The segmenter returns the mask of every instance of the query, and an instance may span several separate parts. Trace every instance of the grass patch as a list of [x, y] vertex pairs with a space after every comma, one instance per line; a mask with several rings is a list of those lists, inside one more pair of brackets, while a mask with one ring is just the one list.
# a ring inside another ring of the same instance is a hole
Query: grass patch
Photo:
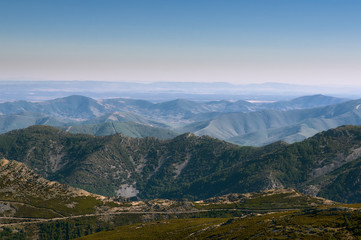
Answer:
[[118, 227], [113, 230], [100, 232], [96, 234], [86, 236], [80, 239], [86, 240], [101, 239], [181, 239], [249, 239], [253, 238], [258, 239], [361, 239], [361, 213], [357, 211], [342, 211], [337, 208], [322, 209], [314, 208], [312, 209], [290, 211], [250, 216], [238, 218], [202, 218], [162, 220], [149, 223], [140, 223], [126, 226]]
[[227, 221], [227, 219], [201, 218], [199, 219], [176, 219], [160, 221], [149, 223], [134, 224], [129, 226], [118, 227], [111, 231], [106, 231], [87, 236], [80, 238], [84, 240], [91, 239], [97, 240], [128, 239], [158, 239], [171, 240], [184, 239], [192, 236], [194, 232], [201, 231], [205, 229], [213, 228]]

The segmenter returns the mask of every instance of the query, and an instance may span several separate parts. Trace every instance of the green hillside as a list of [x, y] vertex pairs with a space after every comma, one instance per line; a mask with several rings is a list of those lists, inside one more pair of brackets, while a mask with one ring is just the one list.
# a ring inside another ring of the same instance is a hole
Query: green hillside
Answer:
[[25, 128], [30, 126], [33, 125], [43, 125], [62, 126], [66, 124], [66, 123], [58, 120], [54, 118], [43, 114], [37, 113], [25, 112], [21, 112], [23, 113], [4, 115], [0, 115], [0, 133], [4, 133], [12, 130]]
[[31, 170], [27, 168], [24, 164], [15, 161], [11, 161], [4, 159], [0, 159], [0, 216], [24, 218], [51, 218], [90, 213], [94, 213], [97, 207], [105, 205], [103, 201], [104, 197], [92, 194], [80, 189], [76, 189], [59, 183], [49, 181], [36, 174]]
[[[124, 204], [116, 204], [112, 202], [102, 208], [105, 211], [98, 211], [94, 214], [83, 214], [64, 217], [36, 218], [32, 217], [22, 218], [6, 217], [1, 220], [6, 223], [0, 222], [0, 237], [4, 239], [45, 239], [72, 239], [98, 232], [97, 234], [88, 236], [91, 238], [95, 237], [105, 239], [111, 236], [116, 239], [127, 237], [134, 239], [141, 239], [147, 236], [152, 239], [156, 236], [166, 239], [184, 238], [184, 236], [194, 235], [198, 238], [198, 234], [205, 231], [199, 231], [201, 227], [212, 231], [213, 227], [205, 228], [208, 223], [223, 223], [219, 227], [230, 224], [242, 219], [251, 219], [255, 216], [272, 216], [273, 221], [282, 221], [282, 217], [290, 214], [297, 215], [308, 212], [324, 212], [329, 211], [339, 215], [344, 214], [347, 210], [348, 224], [351, 228], [357, 222], [350, 217], [350, 207], [358, 209], [355, 205], [350, 206], [346, 205], [341, 207], [340, 204], [325, 199], [308, 196], [291, 189], [273, 190], [243, 194], [230, 194], [194, 202], [183, 200], [172, 201], [165, 199], [156, 199], [145, 201], [128, 202]], [[58, 193], [53, 199], [61, 198], [63, 192], [56, 191], [57, 185], [53, 182], [51, 190]], [[220, 237], [231, 234], [227, 228], [218, 233]], [[22, 196], [31, 196], [35, 194], [25, 190]], [[22, 183], [13, 181], [11, 187], [18, 187]], [[41, 211], [36, 211], [39, 217], [47, 216]], [[270, 231], [280, 229], [270, 224]], [[23, 209], [18, 209], [18, 214], [27, 212]], [[335, 217], [330, 217], [326, 222], [334, 221]], [[166, 228], [158, 229], [158, 224], [162, 224]], [[235, 236], [241, 236], [242, 232], [237, 231]], [[8, 206], [3, 204], [1, 210]], [[12, 202], [8, 205], [12, 206], [16, 203]], [[302, 226], [297, 227], [302, 232]], [[27, 179], [31, 181], [32, 177]]]
[[[102, 137], [94, 137], [90, 135], [75, 135], [64, 132], [51, 127], [39, 126], [34, 126], [23, 130], [17, 130], [0, 136], [0, 153], [10, 159], [21, 161], [45, 177], [101, 194], [108, 195], [115, 195], [117, 191], [120, 195], [129, 196], [128, 192], [142, 190], [141, 197], [166, 197], [161, 195], [165, 188], [175, 187], [174, 184], [179, 181], [192, 181], [200, 176], [193, 171], [198, 168], [202, 176], [212, 173], [217, 165], [230, 166], [231, 162], [218, 162], [225, 149], [233, 148], [233, 145], [220, 141], [208, 138], [199, 138], [193, 135], [183, 135], [167, 141], [163, 141], [153, 138], [135, 139], [117, 135]], [[239, 151], [248, 151], [249, 148], [243, 148]]]
[[284, 189], [280, 190], [272, 190], [243, 194], [230, 194], [199, 201], [194, 203], [200, 210], [207, 211], [194, 215], [179, 219], [170, 218], [116, 227], [112, 230], [104, 231], [79, 238], [83, 240], [111, 239], [270, 239], [359, 239], [361, 235], [359, 226], [361, 222], [360, 205], [343, 205], [320, 198], [316, 198], [305, 195], [291, 189]]
[[182, 219], [175, 219], [146, 223], [141, 223], [118, 227], [111, 231], [101, 232], [78, 239], [86, 240], [139, 239], [224, 239], [358, 239], [361, 237], [360, 224], [361, 215], [359, 211], [354, 211], [350, 209], [341, 209], [333, 208], [331, 209], [313, 209], [301, 211], [274, 213], [262, 215], [255, 215], [246, 217], [226, 218], [204, 218]]
[[112, 122], [108, 122], [96, 124], [92, 124], [78, 125], [64, 127], [60, 128], [70, 133], [90, 134], [96, 136], [103, 136], [117, 134], [121, 134], [128, 137], [132, 137], [136, 138], [137, 137], [141, 138], [146, 137], [155, 137], [161, 139], [168, 139], [177, 136], [178, 134], [170, 130], [163, 128], [150, 126], [150, 125], [141, 124], [134, 122]]
[[135, 197], [144, 199], [161, 198], [174, 198], [203, 199], [229, 193], [243, 193], [274, 188], [295, 188], [311, 194], [343, 202], [361, 202], [361, 188], [357, 183], [360, 179], [359, 162], [361, 155], [361, 127], [346, 126], [320, 133], [302, 142], [289, 145], [281, 142], [258, 148], [236, 146], [229, 143], [208, 137], [198, 137], [192, 134], [185, 134], [169, 140], [161, 140], [154, 138], [130, 138], [119, 135], [96, 137], [90, 135], [70, 134], [51, 127], [41, 126], [34, 126], [26, 129], [14, 131], [0, 135], [0, 154], [4, 157], [22, 162], [32, 169], [46, 178], [79, 187], [91, 192], [109, 196]]

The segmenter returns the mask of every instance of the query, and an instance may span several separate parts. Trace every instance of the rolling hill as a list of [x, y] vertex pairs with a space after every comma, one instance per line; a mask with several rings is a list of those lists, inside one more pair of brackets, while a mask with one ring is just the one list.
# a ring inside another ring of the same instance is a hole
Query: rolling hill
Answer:
[[143, 100], [121, 98], [105, 99], [97, 100], [84, 96], [74, 95], [72, 96], [39, 102], [35, 102], [19, 101], [0, 103], [0, 115], [18, 114], [23, 112], [40, 113], [56, 119], [62, 122], [76, 122], [93, 121], [87, 124], [102, 123], [113, 118], [120, 118], [116, 121], [123, 121], [131, 119], [131, 121], [143, 124], [148, 121], [161, 122], [166, 125], [179, 126], [196, 120], [203, 116], [203, 120], [209, 119], [210, 113], [249, 112], [269, 109], [282, 110], [300, 109], [305, 108], [316, 107], [345, 102], [346, 99], [332, 97], [320, 95], [301, 97], [293, 100], [271, 103], [253, 103], [241, 100], [235, 101], [228, 101], [224, 100], [220, 101], [200, 102], [181, 99], [157, 103]]
[[154, 127], [150, 125], [136, 123], [134, 122], [113, 122], [108, 121], [108, 122], [96, 124], [91, 124], [77, 125], [64, 127], [60, 127], [60, 129], [64, 130], [70, 133], [90, 134], [96, 136], [103, 136], [117, 134], [121, 134], [128, 137], [137, 137], [141, 138], [146, 137], [155, 137], [161, 139], [168, 139], [174, 137], [178, 135], [176, 132], [163, 128], [158, 127]]
[[317, 108], [283, 111], [269, 110], [246, 113], [234, 113], [224, 114], [211, 120], [193, 123], [177, 130], [181, 132], [192, 132], [198, 135], [206, 135], [225, 140], [242, 145], [248, 145], [259, 146], [264, 145], [281, 140], [291, 143], [303, 140], [314, 135], [318, 132], [344, 125], [361, 125], [361, 100], [354, 100], [343, 103]]
[[56, 119], [57, 118], [50, 117], [44, 114], [40, 113], [24, 112], [19, 112], [21, 113], [14, 114], [0, 115], [0, 133], [4, 133], [15, 129], [20, 129], [28, 127], [32, 125], [45, 125], [60, 126], [64, 126], [66, 123], [63, 122]]
[[34, 102], [18, 101], [12, 102], [0, 103], [0, 112], [2, 115], [9, 114], [16, 114], [24, 112], [42, 113], [53, 117], [63, 121], [68, 120], [80, 121], [100, 116], [106, 112], [105, 107], [99, 104], [96, 100], [89, 98], [75, 95], [73, 96], [40, 102]]
[[319, 107], [337, 104], [348, 101], [348, 99], [332, 97], [333, 96], [326, 96], [319, 94], [315, 95], [305, 96], [300, 97], [287, 101], [280, 101], [271, 103], [259, 104], [260, 105], [267, 109], [286, 111], [287, 110], [302, 109]]

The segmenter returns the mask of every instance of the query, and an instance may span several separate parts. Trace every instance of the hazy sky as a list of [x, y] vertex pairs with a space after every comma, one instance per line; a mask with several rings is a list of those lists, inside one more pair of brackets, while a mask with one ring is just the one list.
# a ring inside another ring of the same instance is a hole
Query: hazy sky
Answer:
[[207, 82], [222, 81], [236, 83], [282, 82], [304, 84], [361, 84], [361, 0], [180, 0], [42, 0], [0, 0], [0, 80], [93, 80], [146, 82], [163, 81], [188, 81]]

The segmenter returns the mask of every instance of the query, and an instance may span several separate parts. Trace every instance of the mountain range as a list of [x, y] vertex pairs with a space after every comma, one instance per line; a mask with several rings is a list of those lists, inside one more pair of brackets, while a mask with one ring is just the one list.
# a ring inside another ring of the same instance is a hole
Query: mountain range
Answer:
[[192, 132], [198, 135], [207, 135], [241, 145], [262, 146], [280, 140], [290, 143], [302, 140], [324, 130], [347, 124], [360, 124], [359, 107], [361, 100], [350, 100], [320, 95], [298, 97], [290, 101], [268, 102], [228, 101], [224, 100], [220, 101], [200, 102], [181, 99], [157, 103], [142, 100], [119, 98], [97, 100], [81, 96], [73, 96], [40, 102], [32, 102], [20, 101], [0, 103], [0, 132], [4, 133], [11, 130], [24, 128], [33, 125], [51, 125], [72, 133], [85, 133], [100, 136], [118, 133], [132, 137], [141, 137], [152, 136], [163, 139], [167, 139], [186, 132]]
[[192, 132], [198, 135], [206, 135], [236, 143], [242, 145], [249, 145], [258, 146], [268, 144], [280, 140], [282, 140], [290, 143], [303, 140], [308, 137], [312, 136], [318, 132], [344, 125], [361, 125], [361, 100], [354, 100], [318, 108], [303, 109], [284, 111], [269, 110], [246, 113], [232, 113], [224, 114], [213, 119], [201, 122], [194, 123], [182, 128], [181, 131], [186, 132]]
[[187, 133], [168, 140], [162, 140], [150, 137], [142, 138], [132, 138], [116, 135], [97, 137], [89, 135], [71, 134], [52, 127], [42, 126], [35, 126], [22, 130], [15, 130], [0, 136], [0, 156], [19, 161], [49, 180], [54, 180], [98, 194], [110, 196], [134, 197], [143, 199], [164, 198], [177, 198], [200, 199], [235, 192], [243, 193], [274, 188], [294, 188], [313, 195], [325, 197], [332, 200], [347, 202], [361, 202], [361, 190], [358, 182], [361, 178], [359, 169], [361, 165], [361, 127], [345, 126], [317, 134], [313, 137], [298, 143], [290, 144], [278, 142], [262, 147], [242, 147], [206, 136], [200, 137]]
[[62, 98], [71, 95], [81, 95], [99, 99], [110, 98], [117, 98], [121, 95], [123, 98], [142, 99], [159, 102], [169, 101], [177, 98], [198, 101], [212, 101], [222, 99], [228, 100], [241, 99], [266, 100], [286, 100], [300, 96], [317, 94], [321, 92], [328, 95], [355, 98], [359, 97], [359, 89], [354, 87], [340, 86], [335, 87], [329, 86], [310, 86], [270, 82], [259, 84], [245, 84], [239, 85], [222, 82], [215, 82], [211, 83], [203, 82], [163, 82], [145, 83], [123, 82], [89, 81], [21, 81], [11, 80], [9, 81], [0, 81], [0, 87], [2, 93], [0, 97], [0, 102], [4, 102], [17, 100], [38, 101], [42, 101], [57, 98]]

